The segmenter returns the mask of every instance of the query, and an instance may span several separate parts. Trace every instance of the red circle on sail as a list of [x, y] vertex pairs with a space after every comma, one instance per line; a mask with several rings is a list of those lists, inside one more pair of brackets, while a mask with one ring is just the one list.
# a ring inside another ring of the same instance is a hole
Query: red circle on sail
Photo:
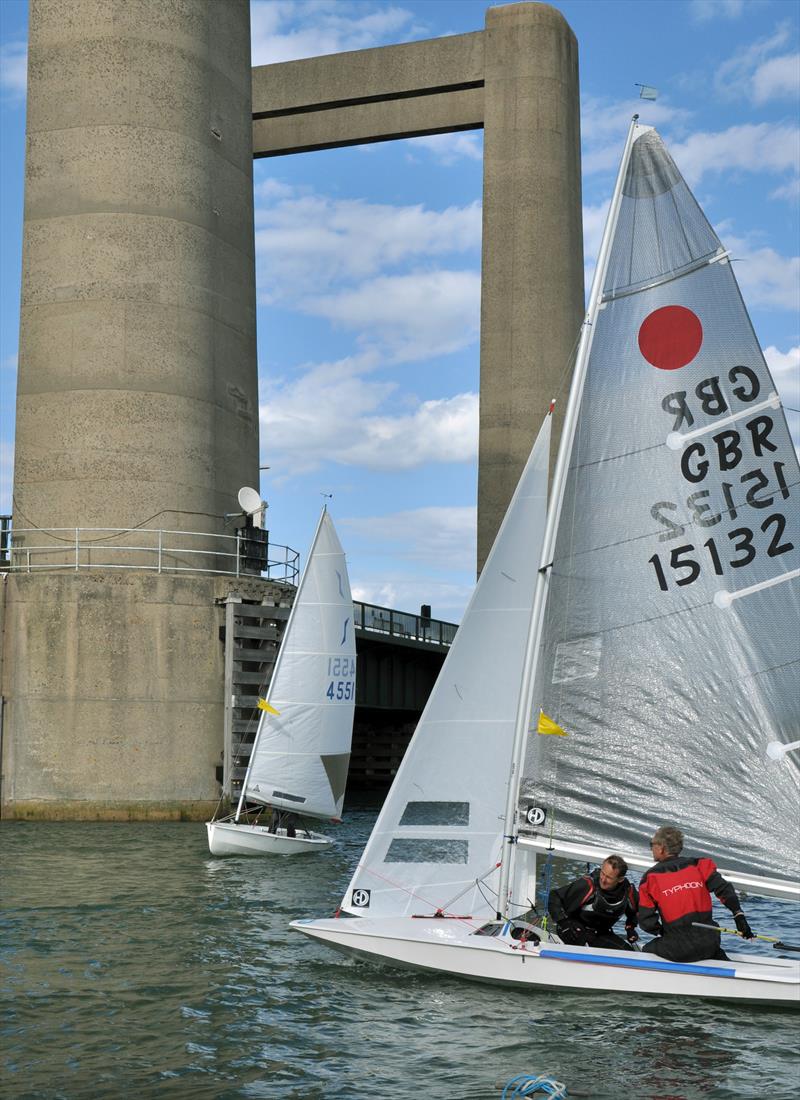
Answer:
[[663, 307], [650, 313], [641, 325], [638, 335], [639, 349], [646, 360], [658, 370], [675, 370], [683, 367], [694, 359], [701, 347], [703, 338], [702, 324], [696, 314], [686, 307], [672, 305]]

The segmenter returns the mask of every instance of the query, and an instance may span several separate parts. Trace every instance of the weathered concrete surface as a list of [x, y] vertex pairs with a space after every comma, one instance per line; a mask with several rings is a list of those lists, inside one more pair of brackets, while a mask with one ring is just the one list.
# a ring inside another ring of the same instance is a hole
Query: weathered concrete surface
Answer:
[[[249, 6], [247, 0], [192, 4], [182, 0], [31, 0], [30, 13], [25, 219], [14, 495], [15, 542], [23, 528], [153, 528], [221, 533], [242, 484], [258, 484], [258, 410], [256, 361]], [[215, 596], [226, 581], [96, 573], [78, 576], [16, 575], [8, 579], [5, 624], [3, 787], [4, 813], [55, 817], [201, 815], [216, 796], [215, 769], [222, 747], [223, 676]]]
[[76, 574], [12, 574], [7, 578], [5, 610], [3, 816], [60, 819], [204, 819], [220, 796], [216, 773], [223, 748], [223, 646], [219, 636], [225, 610], [216, 602], [233, 592], [246, 599], [278, 603], [288, 595], [282, 586], [257, 580], [95, 572]]
[[259, 484], [249, 33], [248, 0], [187, 4], [182, 0], [31, 0], [30, 18], [25, 217], [15, 476], [14, 527], [150, 527], [222, 531], [222, 513], [236, 509], [236, 492], [243, 483]]
[[[548, 4], [522, 3], [487, 9], [485, 30], [469, 34], [258, 67], [253, 70], [253, 155], [266, 156], [471, 128], [484, 128], [483, 250], [481, 320], [480, 439], [478, 497], [478, 569], [485, 560], [551, 397], [566, 396], [573, 350], [584, 310], [577, 42], [562, 15]], [[555, 438], [559, 437], [564, 400], [557, 408]]]
[[[185, 0], [32, 0], [30, 14], [28, 143], [14, 509], [14, 527], [134, 527], [219, 531], [242, 483], [257, 484], [258, 440], [251, 156], [293, 149], [484, 125], [485, 137], [478, 565], [484, 559], [550, 397], [565, 371], [582, 312], [577, 49], [564, 17], [547, 5], [523, 4], [489, 10], [483, 33], [290, 63], [250, 74], [248, 0], [188, 4]], [[93, 573], [67, 576], [15, 576], [8, 580], [3, 681], [6, 700], [3, 771], [6, 812], [51, 816], [204, 815], [216, 795], [214, 772], [221, 748], [222, 666], [216, 580]]]
[[483, 122], [483, 45], [481, 31], [457, 36], [343, 53], [253, 68], [253, 150], [256, 158], [476, 128]]
[[570, 354], [575, 345], [584, 309], [577, 41], [562, 15], [549, 5], [525, 3], [488, 9], [484, 42], [485, 100], [479, 478], [478, 565], [482, 567], [551, 399], [559, 395], [554, 446], [559, 437], [571, 369]]

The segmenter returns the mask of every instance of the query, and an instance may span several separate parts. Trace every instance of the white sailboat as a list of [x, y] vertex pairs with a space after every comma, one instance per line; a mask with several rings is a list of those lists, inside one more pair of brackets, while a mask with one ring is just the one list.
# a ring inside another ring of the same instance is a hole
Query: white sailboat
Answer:
[[[636, 868], [651, 865], [643, 849], [655, 826], [680, 823], [692, 847], [713, 855], [727, 879], [750, 893], [798, 899], [798, 754], [766, 752], [771, 742], [790, 747], [799, 722], [796, 680], [800, 659], [800, 517], [800, 471], [782, 410], [724, 250], [655, 131], [634, 119], [627, 139], [583, 327], [549, 503], [544, 504], [549, 423], [540, 434], [427, 707], [341, 905], [350, 918], [292, 922], [292, 928], [338, 949], [382, 962], [514, 986], [626, 991], [799, 1005], [800, 964], [793, 958], [736, 953], [727, 960], [675, 964], [649, 953], [566, 946], [545, 933], [519, 940], [514, 920], [536, 901], [536, 853], [600, 861], [614, 850]], [[544, 736], [543, 714], [568, 736]]]
[[[331, 838], [298, 824], [297, 818], [340, 820], [350, 757], [355, 699], [356, 656], [352, 599], [344, 554], [327, 508], [323, 508], [275, 663], [268, 700], [262, 700], [259, 723], [236, 812], [228, 817], [207, 822], [209, 848], [213, 855], [284, 855], [309, 853], [330, 847]], [[258, 823], [262, 807], [271, 808], [268, 822]]]

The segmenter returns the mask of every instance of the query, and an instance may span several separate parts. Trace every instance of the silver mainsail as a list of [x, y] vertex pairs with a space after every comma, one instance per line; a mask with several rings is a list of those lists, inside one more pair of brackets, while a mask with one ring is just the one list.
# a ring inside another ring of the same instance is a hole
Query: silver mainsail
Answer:
[[[520, 798], [520, 822], [534, 804], [548, 813], [541, 833], [607, 850], [641, 851], [656, 825], [677, 822], [687, 834], [687, 848], [709, 851], [723, 867], [786, 882], [798, 878], [800, 775], [797, 752], [774, 764], [765, 755], [769, 741], [790, 742], [798, 737], [798, 671], [800, 667], [800, 470], [782, 409], [735, 280], [732, 264], [655, 131], [646, 129], [633, 142], [592, 345], [553, 559]], [[535, 733], [540, 709], [568, 733], [566, 738]]]

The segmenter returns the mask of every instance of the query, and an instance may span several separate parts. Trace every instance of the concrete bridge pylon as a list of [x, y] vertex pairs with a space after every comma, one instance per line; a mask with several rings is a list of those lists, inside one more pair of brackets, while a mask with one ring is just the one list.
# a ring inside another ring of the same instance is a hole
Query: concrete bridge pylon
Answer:
[[251, 69], [248, 0], [31, 0], [23, 273], [13, 512], [16, 548], [53, 547], [43, 570], [5, 574], [0, 604], [1, 812], [7, 817], [203, 817], [216, 802], [223, 737], [224, 664], [219, 632], [228, 598], [285, 602], [285, 594], [265, 579], [150, 570], [147, 554], [122, 551], [98, 568], [97, 552], [63, 565], [75, 531], [107, 548], [115, 540], [95, 529], [166, 530], [199, 538], [193, 547], [212, 556], [241, 485], [259, 485], [252, 158], [471, 128], [484, 129], [484, 159], [478, 565], [483, 563], [549, 400], [563, 377], [583, 311], [577, 42], [562, 15], [548, 4], [522, 3], [488, 9], [484, 31]]

